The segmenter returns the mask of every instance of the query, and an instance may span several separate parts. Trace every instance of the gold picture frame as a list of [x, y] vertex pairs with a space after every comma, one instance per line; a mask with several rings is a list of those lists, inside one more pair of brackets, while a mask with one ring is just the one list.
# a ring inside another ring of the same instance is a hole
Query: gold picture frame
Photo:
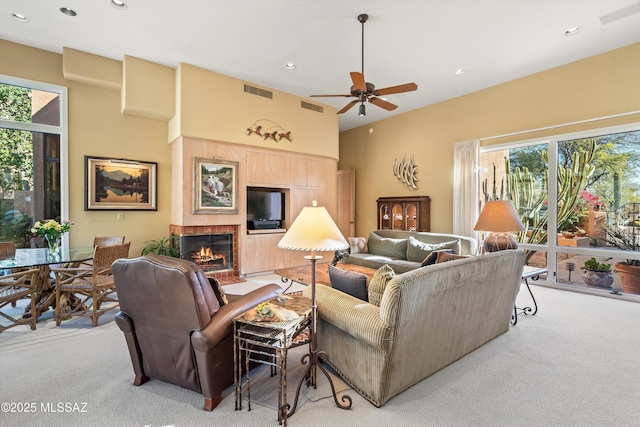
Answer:
[[84, 190], [85, 210], [157, 210], [157, 162], [152, 162], [123, 159], [114, 159], [101, 157], [85, 156], [85, 186]]
[[238, 214], [238, 162], [220, 160], [216, 159], [194, 158], [193, 167], [194, 174], [193, 189], [193, 214]]

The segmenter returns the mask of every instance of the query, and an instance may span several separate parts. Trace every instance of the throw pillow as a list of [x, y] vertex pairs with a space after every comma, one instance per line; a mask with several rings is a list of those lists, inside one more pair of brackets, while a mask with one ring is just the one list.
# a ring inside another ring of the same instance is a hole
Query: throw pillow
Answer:
[[451, 254], [443, 252], [439, 252], [436, 260], [436, 264], [461, 259], [470, 257], [470, 255], [461, 255]]
[[217, 279], [213, 277], [207, 277], [217, 299], [221, 307], [229, 303], [227, 299], [226, 294], [222, 288], [222, 287]]
[[454, 253], [452, 249], [443, 249], [439, 250], [435, 250], [425, 257], [421, 264], [422, 267], [432, 265], [436, 263], [439, 253], [442, 252], [452, 254]]
[[379, 306], [387, 284], [395, 275], [394, 270], [386, 263], [375, 272], [371, 280], [369, 285], [368, 298], [369, 303]]
[[372, 232], [369, 237], [368, 244], [369, 253], [377, 255], [385, 256], [397, 259], [406, 259], [407, 243], [407, 239], [384, 238]]
[[331, 287], [365, 301], [368, 301], [367, 288], [367, 276], [363, 274], [351, 271], [345, 270], [329, 265], [328, 269]]
[[350, 246], [350, 253], [352, 254], [363, 253], [367, 253], [368, 249], [367, 244], [367, 238], [363, 237], [349, 237], [348, 242]]
[[433, 250], [448, 249], [452, 249], [454, 253], [460, 254], [461, 246], [459, 238], [453, 241], [440, 243], [426, 243], [416, 239], [413, 236], [409, 236], [408, 241], [406, 259], [415, 262], [422, 262]]

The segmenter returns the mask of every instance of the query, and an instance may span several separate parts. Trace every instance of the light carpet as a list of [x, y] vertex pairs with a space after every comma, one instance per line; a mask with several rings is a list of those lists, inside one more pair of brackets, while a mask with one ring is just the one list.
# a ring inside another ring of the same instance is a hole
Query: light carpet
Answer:
[[[532, 286], [540, 309], [536, 316], [524, 316], [506, 333], [394, 398], [381, 408], [376, 408], [352, 390], [347, 391], [353, 399], [353, 409], [346, 411], [334, 407], [327, 381], [320, 375], [318, 390], [306, 388], [296, 414], [289, 421], [289, 426], [511, 426], [523, 424], [533, 426], [639, 426], [640, 370], [638, 366], [640, 343], [640, 304]], [[227, 389], [219, 406], [210, 413], [202, 410], [203, 398], [197, 393], [153, 379], [139, 388], [132, 385], [133, 373], [125, 342], [111, 315], [104, 315], [98, 328], [91, 328], [89, 319], [72, 319], [55, 328], [52, 318], [38, 322], [37, 331], [12, 329], [0, 335], [0, 402], [35, 404], [33, 413], [0, 413], [0, 426], [214, 426], [276, 425], [276, 377], [269, 378], [267, 366], [253, 371], [252, 410], [234, 411], [233, 386]], [[305, 348], [290, 350], [288, 363], [290, 396], [301, 371], [299, 359]], [[87, 412], [50, 411], [60, 403], [70, 403], [69, 408]], [[518, 305], [530, 304], [529, 296], [524, 287], [518, 298]], [[338, 390], [348, 389], [340, 380], [336, 385]]]

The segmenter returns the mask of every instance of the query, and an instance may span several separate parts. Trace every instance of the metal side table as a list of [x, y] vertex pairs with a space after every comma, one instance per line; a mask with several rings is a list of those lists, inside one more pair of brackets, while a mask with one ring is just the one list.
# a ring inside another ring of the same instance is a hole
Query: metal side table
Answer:
[[[242, 410], [242, 388], [246, 388], [248, 410], [251, 411], [251, 391], [250, 362], [255, 362], [270, 365], [272, 377], [275, 371], [279, 371], [278, 395], [278, 421], [280, 425], [286, 426], [289, 407], [287, 400], [287, 351], [294, 343], [294, 338], [308, 328], [310, 323], [311, 299], [297, 295], [285, 296], [292, 299], [282, 301], [275, 299], [270, 302], [296, 312], [300, 317], [291, 321], [275, 322], [265, 322], [247, 321], [242, 314], [233, 319], [234, 327], [234, 374], [235, 396], [235, 410]], [[244, 383], [242, 382], [243, 364], [246, 377]]]
[[521, 280], [523, 280], [525, 284], [533, 302], [533, 309], [529, 306], [520, 308], [514, 305], [514, 310], [511, 321], [513, 325], [517, 324], [518, 318], [518, 314], [531, 315], [535, 315], [538, 309], [537, 304], [527, 279], [535, 280], [539, 279], [540, 275], [545, 274], [549, 271], [545, 268], [541, 268], [528, 266], [524, 266]]

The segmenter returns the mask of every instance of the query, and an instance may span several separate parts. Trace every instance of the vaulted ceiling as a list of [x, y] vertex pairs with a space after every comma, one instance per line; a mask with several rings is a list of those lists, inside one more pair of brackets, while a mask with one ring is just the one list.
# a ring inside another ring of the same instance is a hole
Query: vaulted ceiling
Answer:
[[[361, 70], [362, 27], [356, 16], [362, 13], [370, 15], [365, 27], [364, 56], [364, 76], [379, 88], [413, 82], [419, 87], [416, 91], [387, 96], [388, 101], [400, 106], [390, 112], [368, 103], [366, 116], [360, 118], [357, 107], [340, 116], [340, 131], [345, 130], [479, 90], [640, 41], [640, 3], [636, 0], [433, 0], [423, 1], [265, 0], [186, 0], [172, 1], [124, 0], [126, 9], [115, 8], [110, 0], [1, 0], [0, 5], [0, 38], [56, 52], [68, 47], [119, 60], [130, 55], [172, 67], [184, 62], [305, 98], [313, 94], [348, 94], [352, 83], [348, 72]], [[312, 103], [322, 102], [340, 109], [352, 99], [337, 98], [309, 98]], [[59, 11], [64, 7], [74, 10], [77, 16], [70, 16]], [[18, 22], [11, 14], [22, 14], [29, 22]], [[574, 26], [581, 29], [569, 37], [564, 33]], [[286, 69], [286, 63], [295, 63], [295, 69]]]

